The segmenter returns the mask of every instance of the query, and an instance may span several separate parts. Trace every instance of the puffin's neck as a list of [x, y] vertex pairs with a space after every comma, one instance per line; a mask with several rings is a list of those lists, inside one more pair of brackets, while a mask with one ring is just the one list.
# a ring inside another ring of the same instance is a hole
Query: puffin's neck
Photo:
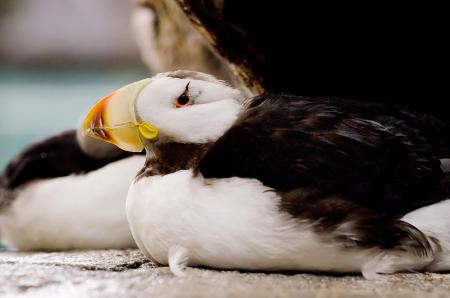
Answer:
[[205, 152], [209, 149], [212, 144], [211, 143], [201, 144], [189, 144], [171, 142], [167, 143], [154, 143], [148, 146], [144, 168], [140, 170], [136, 178], [138, 180], [143, 177], [158, 175], [166, 175], [181, 170], [183, 170], [195, 167], [203, 156]]

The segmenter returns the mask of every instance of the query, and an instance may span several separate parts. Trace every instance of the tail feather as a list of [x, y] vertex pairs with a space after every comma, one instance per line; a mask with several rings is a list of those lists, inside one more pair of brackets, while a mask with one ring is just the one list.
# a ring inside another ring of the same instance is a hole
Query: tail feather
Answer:
[[424, 233], [434, 244], [440, 248], [436, 253], [434, 260], [424, 269], [427, 271], [450, 271], [450, 159], [441, 160], [444, 175], [436, 187], [430, 195], [430, 201], [438, 202], [421, 208], [407, 214], [401, 219], [416, 227]]
[[437, 203], [421, 208], [405, 215], [402, 220], [407, 222], [421, 230], [436, 246], [439, 246], [439, 250], [436, 251], [434, 259], [425, 269], [427, 271], [450, 271], [450, 199], [448, 199]]

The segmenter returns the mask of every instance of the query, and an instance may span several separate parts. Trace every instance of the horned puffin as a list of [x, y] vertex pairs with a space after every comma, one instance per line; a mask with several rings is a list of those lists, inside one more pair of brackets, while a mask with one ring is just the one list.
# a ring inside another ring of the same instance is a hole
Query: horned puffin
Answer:
[[270, 94], [244, 99], [239, 91], [207, 74], [181, 70], [161, 74], [126, 86], [101, 99], [87, 114], [82, 128], [85, 134], [116, 145], [127, 151], [140, 151], [145, 149], [147, 153], [145, 165], [137, 174], [127, 194], [126, 211], [132, 234], [138, 246], [147, 258], [169, 267], [175, 275], [183, 275], [185, 266], [204, 266], [212, 268], [274, 271], [287, 270], [334, 272], [360, 272], [367, 278], [378, 278], [379, 274], [413, 270], [438, 271], [450, 269], [450, 175], [441, 169], [440, 158], [449, 156], [448, 127], [437, 119], [385, 104], [360, 102], [340, 97], [314, 97]]
[[80, 136], [78, 130], [72, 129], [31, 144], [16, 156], [7, 166], [0, 178], [0, 236], [2, 241], [9, 249], [26, 250], [110, 249], [136, 247], [126, 220], [125, 201], [128, 188], [136, 172], [145, 162], [144, 156], [132, 155], [109, 144], [92, 139], [85, 139]]

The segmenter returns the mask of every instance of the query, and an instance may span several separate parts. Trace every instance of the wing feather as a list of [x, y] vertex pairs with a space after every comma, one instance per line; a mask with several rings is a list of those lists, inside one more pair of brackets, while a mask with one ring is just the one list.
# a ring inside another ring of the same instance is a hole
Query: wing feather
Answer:
[[429, 121], [419, 122], [421, 115], [414, 117], [399, 109], [378, 104], [364, 105], [350, 100], [335, 98], [315, 98], [280, 95], [259, 96], [249, 103], [245, 111], [238, 120], [208, 151], [199, 163], [198, 168], [206, 178], [245, 177], [256, 179], [280, 192], [287, 192], [301, 188], [308, 188], [327, 196], [337, 196], [387, 215], [396, 216], [430, 203], [428, 195], [441, 179], [442, 174], [436, 148], [431, 145], [434, 141], [426, 137], [420, 128], [429, 129]]

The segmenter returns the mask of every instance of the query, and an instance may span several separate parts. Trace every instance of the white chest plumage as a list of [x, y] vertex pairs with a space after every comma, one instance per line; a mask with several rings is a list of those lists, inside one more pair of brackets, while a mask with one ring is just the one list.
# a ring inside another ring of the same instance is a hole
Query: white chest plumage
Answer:
[[[315, 223], [292, 218], [289, 214], [281, 212], [278, 206], [280, 199], [275, 192], [270, 190], [254, 179], [235, 178], [206, 180], [200, 175], [194, 177], [191, 170], [185, 170], [162, 176], [153, 176], [140, 179], [131, 186], [127, 200], [127, 216], [133, 236], [138, 246], [147, 257], [161, 264], [170, 264], [173, 272], [181, 272], [176, 263], [186, 261], [184, 265], [198, 265], [216, 268], [259, 270], [302, 270], [348, 272], [361, 272], [367, 277], [375, 277], [379, 273], [422, 269], [434, 261], [430, 258], [422, 258], [397, 252], [386, 252], [379, 249], [346, 248], [329, 238], [316, 234], [311, 226]], [[405, 217], [405, 219], [419, 227], [427, 222], [431, 206]], [[435, 207], [444, 210], [441, 214], [448, 212], [450, 207], [450, 199]], [[429, 227], [426, 232], [432, 232], [433, 228]]]
[[[372, 262], [381, 252], [376, 250], [350, 249], [341, 248], [337, 243], [326, 241], [313, 231], [311, 222], [297, 220], [278, 209], [279, 197], [255, 179], [236, 178], [205, 180], [201, 175], [194, 177], [190, 169], [163, 176], [153, 176], [140, 179], [130, 187], [127, 202], [127, 215], [133, 235], [140, 249], [150, 258], [162, 264], [170, 264], [170, 250], [175, 247], [182, 248], [188, 259], [187, 264], [229, 269], [233, 268], [255, 270], [320, 270], [346, 272], [356, 272], [376, 270], [376, 265]], [[374, 268], [362, 268], [366, 265]]]

